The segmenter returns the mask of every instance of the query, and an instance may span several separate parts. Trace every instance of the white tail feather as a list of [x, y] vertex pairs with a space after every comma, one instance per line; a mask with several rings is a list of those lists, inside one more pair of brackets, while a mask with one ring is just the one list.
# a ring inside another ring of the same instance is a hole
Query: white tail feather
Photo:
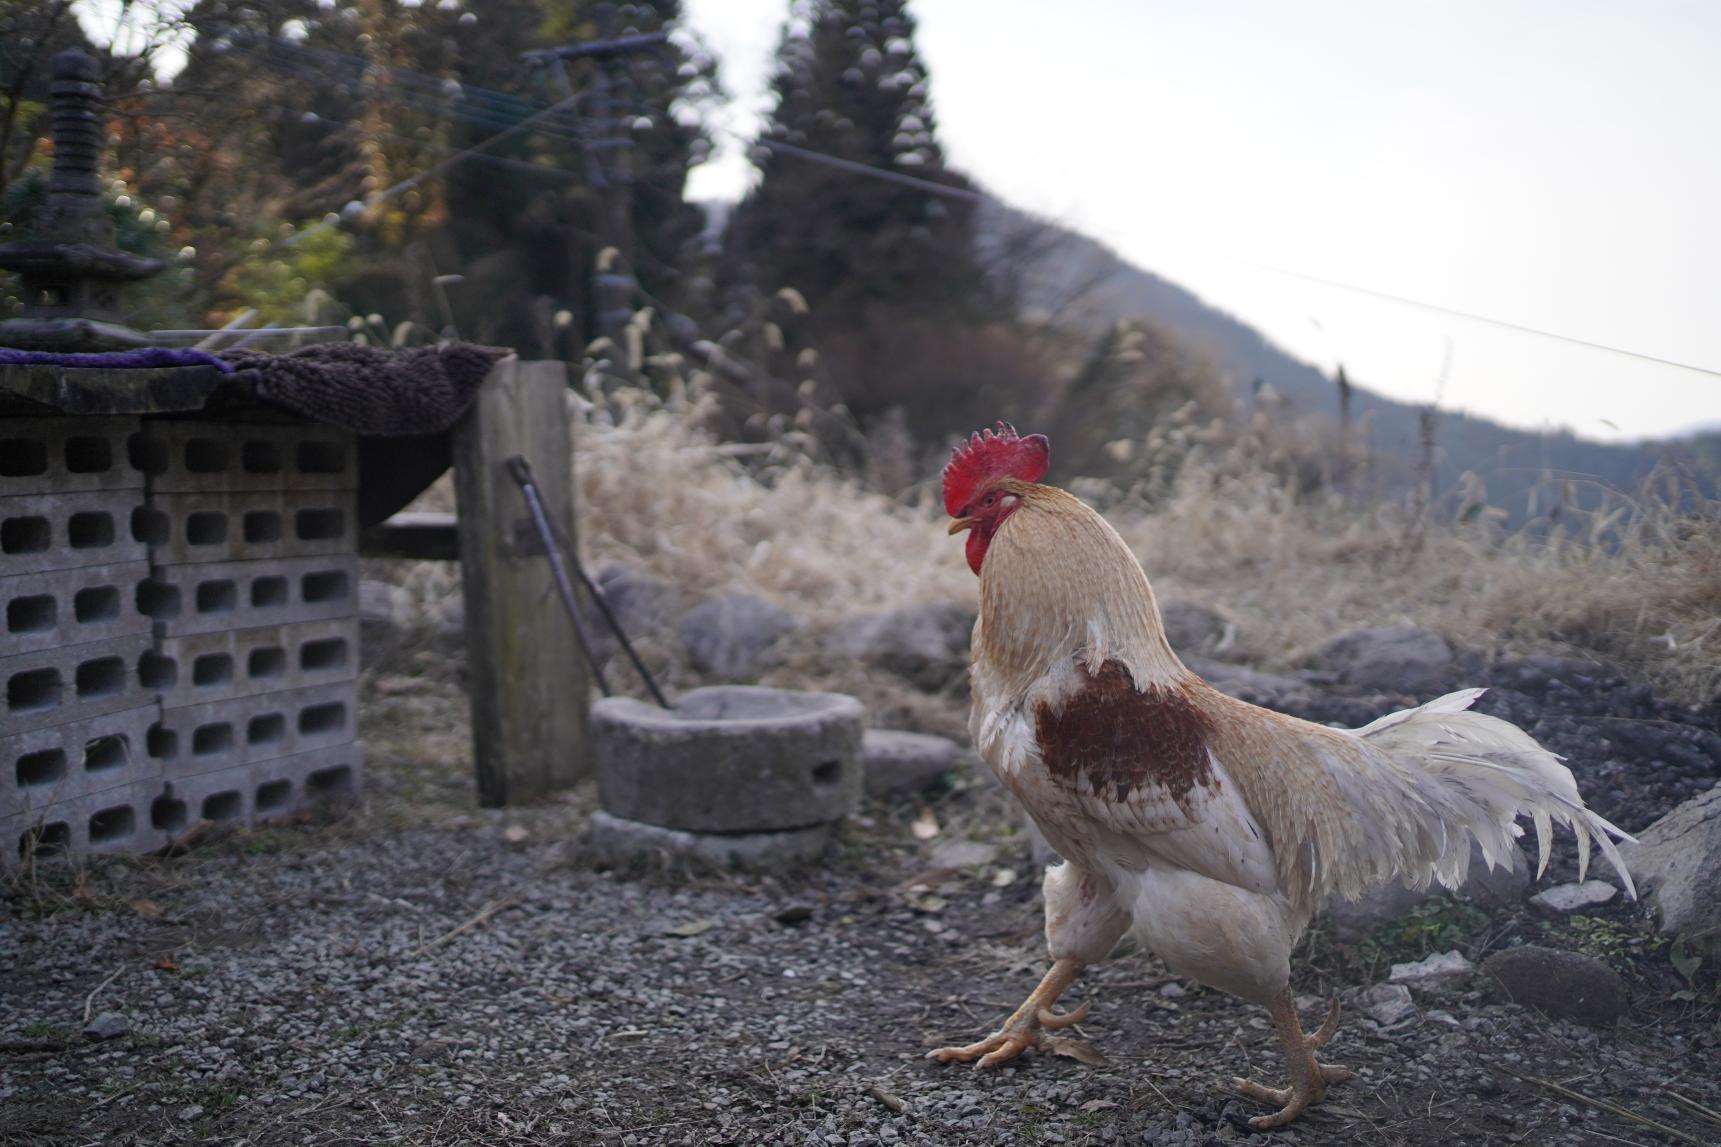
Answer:
[[1472, 689], [1448, 694], [1417, 708], [1389, 714], [1354, 732], [1366, 743], [1389, 754], [1441, 824], [1445, 839], [1436, 856], [1406, 854], [1403, 875], [1408, 883], [1425, 882], [1431, 876], [1448, 887], [1458, 888], [1468, 871], [1469, 848], [1451, 846], [1466, 834], [1475, 837], [1489, 866], [1512, 863], [1518, 815], [1529, 815], [1538, 836], [1538, 878], [1550, 860], [1553, 822], [1568, 824], [1577, 839], [1580, 881], [1587, 873], [1592, 838], [1615, 870], [1629, 895], [1636, 897], [1635, 886], [1614, 842], [1633, 838], [1585, 807], [1570, 770], [1524, 731], [1503, 720], [1468, 710], [1484, 690]]

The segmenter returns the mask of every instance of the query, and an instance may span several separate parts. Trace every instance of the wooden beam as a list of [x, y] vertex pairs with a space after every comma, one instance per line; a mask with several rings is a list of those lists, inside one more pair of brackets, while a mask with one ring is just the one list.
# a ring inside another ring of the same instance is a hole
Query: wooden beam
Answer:
[[567, 379], [565, 363], [500, 361], [483, 385], [471, 412], [454, 431], [455, 484], [467, 638], [469, 689], [479, 801], [486, 806], [517, 804], [570, 785], [587, 773], [587, 717], [590, 701], [589, 676], [570, 620], [557, 597], [552, 571], [539, 546], [522, 546], [522, 524], [530, 520], [521, 491], [504, 466], [515, 453], [526, 457], [539, 481], [546, 510], [571, 542], [575, 536], [571, 491], [571, 451], [565, 402]]
[[460, 559], [457, 518], [455, 514], [442, 512], [409, 512], [403, 511], [378, 524], [360, 531], [359, 550], [362, 557], [416, 560], [437, 560], [456, 561]]

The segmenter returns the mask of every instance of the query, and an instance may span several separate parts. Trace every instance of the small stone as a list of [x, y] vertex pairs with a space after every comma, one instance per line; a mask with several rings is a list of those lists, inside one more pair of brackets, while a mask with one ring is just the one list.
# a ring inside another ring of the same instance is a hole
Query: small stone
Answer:
[[814, 913], [813, 907], [805, 904], [794, 904], [782, 908], [773, 915], [773, 919], [778, 923], [787, 926], [797, 926], [811, 919]]
[[1351, 1001], [1353, 1007], [1384, 1027], [1391, 1026], [1414, 1014], [1416, 1010], [1409, 990], [1401, 984], [1376, 984], [1355, 994]]
[[1618, 889], [1611, 883], [1601, 880], [1587, 880], [1581, 883], [1571, 883], [1554, 886], [1530, 898], [1530, 903], [1540, 910], [1553, 914], [1567, 914], [1607, 904], [1618, 896]]
[[114, 1012], [105, 1012], [96, 1016], [83, 1030], [84, 1037], [94, 1041], [108, 1040], [126, 1036], [129, 1032], [129, 1021], [121, 1014]]
[[1591, 1026], [1610, 1025], [1627, 1011], [1628, 997], [1624, 982], [1610, 967], [1595, 958], [1533, 945], [1526, 945], [1495, 953], [1483, 962], [1481, 970], [1494, 981], [1498, 994], [1508, 1001], [1534, 1007], [1553, 1018], [1573, 1019]]
[[1166, 998], [1182, 998], [1189, 994], [1188, 990], [1180, 983], [1173, 981], [1161, 986], [1158, 990], [1159, 995]]
[[957, 743], [946, 738], [903, 731], [868, 729], [863, 736], [862, 754], [865, 762], [865, 790], [870, 797], [881, 798], [902, 794], [915, 794], [936, 786], [945, 775], [957, 767], [962, 751]]
[[938, 845], [932, 851], [931, 862], [934, 867], [957, 869], [983, 866], [992, 863], [996, 858], [998, 851], [996, 846], [972, 840], [955, 840]]
[[1432, 955], [1420, 961], [1392, 965], [1389, 977], [1389, 983], [1413, 985], [1420, 987], [1432, 987], [1444, 983], [1466, 979], [1474, 973], [1475, 965], [1456, 950]]
[[204, 1110], [202, 1106], [193, 1104], [181, 1108], [178, 1112], [178, 1118], [182, 1121], [189, 1122], [195, 1120], [203, 1114]]

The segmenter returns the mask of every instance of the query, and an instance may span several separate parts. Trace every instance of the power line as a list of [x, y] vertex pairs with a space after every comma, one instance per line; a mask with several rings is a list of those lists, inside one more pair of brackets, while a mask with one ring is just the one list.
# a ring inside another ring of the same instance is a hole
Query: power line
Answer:
[[[761, 136], [753, 143], [771, 150], [840, 170], [907, 186], [939, 195], [974, 203], [981, 203], [991, 197], [979, 192], [938, 183], [934, 181], [831, 155]], [[745, 139], [729, 129], [718, 126], [717, 130], [724, 131], [745, 143]]]
[[1372, 288], [1361, 287], [1297, 271], [1229, 256], [1220, 256], [1231, 261], [1269, 272], [1411, 307], [1448, 315], [1538, 337], [1715, 377], [1721, 377], [1721, 371], [1644, 352], [1635, 351], [1462, 310], [1393, 294]]
[[[413, 187], [459, 162], [511, 136], [527, 129], [535, 121], [577, 104], [581, 98], [580, 93], [575, 93], [510, 126], [458, 152], [427, 169], [396, 184], [367, 201], [366, 207], [382, 202]], [[283, 246], [293, 246], [305, 239], [337, 225], [340, 219], [340, 215], [333, 215], [283, 241]]]

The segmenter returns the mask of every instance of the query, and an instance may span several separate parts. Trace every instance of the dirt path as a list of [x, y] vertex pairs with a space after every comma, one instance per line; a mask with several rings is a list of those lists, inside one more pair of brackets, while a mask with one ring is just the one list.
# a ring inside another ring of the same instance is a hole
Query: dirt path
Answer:
[[[1017, 853], [963, 873], [928, 871], [927, 850], [886, 827], [856, 828], [842, 854], [805, 880], [695, 880], [597, 873], [570, 844], [581, 811], [555, 808], [413, 830], [325, 828], [246, 834], [181, 862], [104, 867], [46, 918], [10, 921], [0, 938], [0, 1129], [6, 1142], [503, 1143], [1202, 1143], [1251, 1137], [1239, 1121], [1258, 1110], [1224, 1090], [1232, 1074], [1278, 1075], [1272, 1034], [1256, 1009], [1169, 978], [1147, 957], [1122, 957], [1090, 973], [1073, 995], [1095, 1004], [1086, 1032], [1112, 1059], [1104, 1070], [1036, 1056], [989, 1074], [922, 1061], [926, 1046], [983, 1035], [1032, 985], [1040, 969], [1034, 887]], [[1289, 1142], [1502, 1143], [1678, 1142], [1644, 1124], [1557, 1096], [1522, 1077], [1553, 1081], [1711, 1142], [1721, 1131], [1660, 1088], [1721, 1110], [1715, 1014], [1666, 1000], [1640, 981], [1632, 1016], [1606, 1034], [1495, 1004], [1468, 990], [1420, 998], [1421, 1014], [1389, 1031], [1352, 1014], [1331, 1053], [1360, 1076], [1281, 1140]], [[76, 1039], [87, 995], [114, 972], [93, 1008], [127, 1015], [131, 1034], [102, 1044]], [[1299, 989], [1315, 995], [1343, 988], [1340, 959], [1318, 947], [1300, 970]], [[1617, 918], [1619, 936], [1637, 935], [1629, 910]]]
[[[592, 796], [497, 815], [472, 813], [458, 683], [426, 678], [372, 680], [365, 718], [373, 763], [365, 807], [332, 823], [242, 832], [177, 860], [51, 868], [6, 890], [0, 923], [0, 1143], [504, 1144], [1207, 1143], [1259, 1138], [1242, 1121], [1261, 1110], [1227, 1090], [1234, 1074], [1280, 1082], [1275, 1040], [1260, 1010], [1170, 977], [1149, 956], [1123, 956], [1087, 973], [1070, 998], [1094, 1004], [1084, 1032], [1111, 1057], [1105, 1069], [1032, 1056], [987, 1074], [924, 1061], [926, 1047], [983, 1036], [1030, 990], [1043, 967], [1036, 877], [1011, 810], [993, 787], [966, 783], [934, 803], [943, 832], [929, 843], [911, 836], [912, 807], [869, 805], [825, 865], [791, 878], [600, 872], [578, 844]], [[1390, 1144], [1721, 1143], [1721, 1088], [1721, 1042], [1713, 968], [1702, 971], [1692, 999], [1640, 907], [1620, 904], [1556, 923], [1516, 906], [1489, 909], [1435, 899], [1411, 923], [1343, 948], [1317, 933], [1297, 956], [1296, 984], [1311, 1020], [1322, 999], [1382, 980], [1390, 963], [1456, 947], [1472, 959], [1523, 941], [1591, 952], [1617, 968], [1631, 987], [1632, 1012], [1603, 1033], [1488, 1000], [1481, 979], [1417, 997], [1416, 1013], [1386, 1029], [1352, 1010], [1329, 1054], [1359, 1074], [1277, 1142]], [[1616, 814], [1679, 798], [1662, 776], [1604, 791]], [[993, 854], [959, 870], [936, 867], [936, 850], [956, 839], [988, 845]], [[100, 1043], [81, 1038], [85, 1010], [123, 1015], [128, 1034]], [[1522, 693], [1498, 703], [1561, 708]]]

